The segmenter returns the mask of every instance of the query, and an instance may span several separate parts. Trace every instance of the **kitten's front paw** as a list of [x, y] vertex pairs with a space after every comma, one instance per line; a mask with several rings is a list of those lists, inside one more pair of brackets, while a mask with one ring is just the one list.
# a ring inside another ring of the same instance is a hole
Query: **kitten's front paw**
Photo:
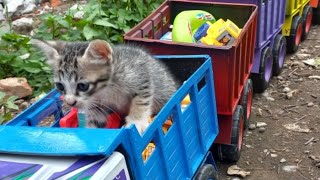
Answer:
[[146, 130], [149, 125], [149, 124], [148, 120], [135, 120], [131, 119], [128, 115], [126, 118], [126, 122], [124, 126], [125, 127], [129, 127], [133, 124], [135, 125], [140, 135], [142, 135], [142, 133]]

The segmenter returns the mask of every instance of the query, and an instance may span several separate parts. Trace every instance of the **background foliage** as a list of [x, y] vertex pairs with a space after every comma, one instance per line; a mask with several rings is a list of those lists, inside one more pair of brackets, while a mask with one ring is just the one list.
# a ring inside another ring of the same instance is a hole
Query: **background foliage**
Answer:
[[[91, 0], [86, 5], [71, 9], [60, 15], [48, 13], [41, 16], [41, 24], [34, 31], [34, 37], [40, 39], [49, 40], [84, 41], [98, 38], [106, 40], [112, 43], [119, 43], [123, 42], [123, 34], [147, 16], [163, 2], [163, 0]], [[50, 67], [45, 62], [45, 56], [29, 44], [30, 37], [19, 35], [11, 30], [7, 33], [0, 33], [0, 79], [11, 77], [25, 77], [28, 81], [34, 90], [33, 96], [38, 96], [39, 94], [48, 92], [53, 86]], [[83, 11], [83, 18], [79, 19], [75, 18], [75, 14], [80, 11]]]
[[[163, 2], [163, 0], [100, 0], [102, 1], [92, 0], [84, 6], [78, 6], [78, 8], [67, 11], [65, 14], [61, 15], [47, 14], [41, 17], [43, 22], [36, 31], [36, 37], [49, 40], [56, 39], [68, 40], [72, 41], [79, 40], [89, 40], [97, 38], [103, 39], [113, 43], [123, 42], [123, 34], [147, 16]], [[79, 19], [75, 18], [75, 14], [80, 11], [83, 11], [83, 18]]]

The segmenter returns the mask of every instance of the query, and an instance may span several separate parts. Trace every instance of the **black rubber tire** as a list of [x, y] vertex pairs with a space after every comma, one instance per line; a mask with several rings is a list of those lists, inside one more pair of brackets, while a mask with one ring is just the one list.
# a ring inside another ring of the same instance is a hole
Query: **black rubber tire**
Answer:
[[311, 29], [311, 26], [309, 30], [309, 31], [306, 31], [307, 18], [309, 13], [311, 13], [311, 19], [313, 15], [313, 12], [312, 7], [308, 4], [304, 7], [302, 15], [303, 25], [303, 32], [301, 38], [302, 41], [306, 39], [307, 39], [308, 35]]
[[282, 34], [278, 34], [275, 38], [272, 51], [273, 53], [273, 76], [277, 76], [281, 74], [284, 63], [285, 57], [282, 64], [280, 66], [279, 63], [279, 58], [281, 51], [281, 47], [282, 47], [286, 48], [287, 44], [286, 39]]
[[287, 52], [290, 53], [295, 53], [298, 49], [301, 42], [301, 39], [299, 43], [300, 44], [296, 44], [295, 42], [296, 36], [298, 30], [298, 26], [301, 26], [303, 29], [303, 22], [301, 17], [299, 16], [295, 16], [292, 21], [292, 24], [290, 32], [290, 36], [287, 36]]
[[[239, 133], [244, 131], [242, 126], [241, 128], [241, 119], [243, 122], [243, 109], [241, 105], [237, 105], [236, 109], [233, 116], [233, 123], [231, 131], [232, 134], [231, 139], [231, 144], [214, 144], [213, 147], [213, 153], [215, 158], [219, 161], [223, 162], [232, 163], [237, 162], [240, 158], [242, 146], [242, 142], [239, 142], [239, 138], [243, 139], [243, 133]], [[239, 136], [242, 135], [241, 137]]]
[[318, 25], [320, 24], [320, 3], [319, 1], [318, 6], [317, 8], [313, 8], [313, 16], [312, 23]]
[[[244, 87], [241, 98], [240, 103], [243, 109], [243, 113], [244, 127], [245, 130], [248, 129], [250, 122], [250, 118], [252, 110], [252, 105], [253, 88], [253, 84], [251, 79], [248, 79]], [[249, 103], [251, 106], [249, 107], [250, 109], [250, 114], [248, 115], [247, 116], [248, 106]], [[250, 102], [248, 103], [248, 101], [252, 101]], [[249, 96], [250, 94], [251, 98]]]
[[[253, 85], [253, 89], [255, 93], [262, 93], [269, 87], [270, 81], [272, 77], [272, 68], [271, 70], [271, 74], [269, 80], [265, 80], [265, 68], [268, 58], [271, 58], [272, 61], [272, 52], [270, 48], [270, 47], [267, 46], [262, 50], [261, 55], [260, 63], [259, 74], [253, 74], [252, 77]], [[272, 62], [271, 69], [273, 66], [273, 60]]]
[[210, 179], [215, 180], [219, 180], [219, 174], [218, 172], [212, 164], [204, 164], [199, 170], [196, 176], [195, 175], [195, 180], [208, 180]]

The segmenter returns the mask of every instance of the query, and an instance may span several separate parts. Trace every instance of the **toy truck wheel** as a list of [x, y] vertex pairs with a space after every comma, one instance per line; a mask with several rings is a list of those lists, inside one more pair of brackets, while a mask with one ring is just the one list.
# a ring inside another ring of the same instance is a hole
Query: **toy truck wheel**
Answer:
[[318, 7], [317, 8], [313, 8], [313, 16], [312, 20], [313, 24], [320, 24], [320, 3], [318, 3]]
[[265, 47], [262, 51], [260, 65], [259, 74], [255, 74], [252, 76], [253, 82], [253, 88], [254, 92], [258, 93], [262, 93], [263, 92], [268, 88], [272, 74], [273, 62], [271, 49], [269, 47]]
[[287, 49], [289, 53], [293, 53], [297, 51], [299, 47], [301, 40], [302, 33], [303, 31], [303, 27], [302, 18], [299, 16], [295, 16], [293, 19], [290, 32], [290, 36], [287, 37]]
[[242, 146], [243, 135], [244, 127], [243, 129], [244, 124], [243, 119], [243, 109], [241, 105], [238, 105], [234, 113], [233, 118], [232, 132], [231, 140], [231, 144], [214, 144], [214, 154], [216, 158], [220, 161], [225, 162], [236, 162], [239, 160], [241, 152]]
[[281, 74], [284, 63], [285, 58], [286, 54], [286, 38], [280, 34], [278, 34], [275, 39], [273, 47], [273, 75], [275, 76], [279, 76], [277, 75]]
[[218, 172], [212, 164], [204, 164], [199, 170], [199, 171], [196, 176], [195, 179], [198, 180], [206, 180], [210, 179], [215, 180], [219, 180], [219, 176]]
[[250, 79], [248, 79], [242, 93], [241, 99], [241, 103], [240, 104], [243, 108], [243, 113], [244, 125], [244, 129], [247, 129], [249, 126], [250, 122], [249, 120], [251, 115], [252, 105], [253, 89], [252, 80]]
[[312, 23], [312, 18], [313, 14], [312, 7], [310, 5], [306, 5], [304, 8], [302, 16], [303, 22], [303, 31], [302, 33], [301, 40], [305, 40], [307, 37], [310, 31], [310, 30]]

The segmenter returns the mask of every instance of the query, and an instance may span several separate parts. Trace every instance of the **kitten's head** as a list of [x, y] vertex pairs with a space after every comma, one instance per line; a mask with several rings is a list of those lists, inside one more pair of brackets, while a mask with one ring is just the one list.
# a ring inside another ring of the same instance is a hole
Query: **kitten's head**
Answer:
[[54, 80], [56, 88], [63, 94], [65, 103], [70, 106], [79, 107], [87, 106], [91, 96], [103, 88], [107, 86], [110, 81], [112, 74], [112, 48], [108, 43], [102, 40], [94, 40], [90, 42], [74, 42], [52, 41], [42, 41], [34, 39], [30, 42], [41, 49], [47, 57], [47, 62], [52, 68], [54, 72]]

